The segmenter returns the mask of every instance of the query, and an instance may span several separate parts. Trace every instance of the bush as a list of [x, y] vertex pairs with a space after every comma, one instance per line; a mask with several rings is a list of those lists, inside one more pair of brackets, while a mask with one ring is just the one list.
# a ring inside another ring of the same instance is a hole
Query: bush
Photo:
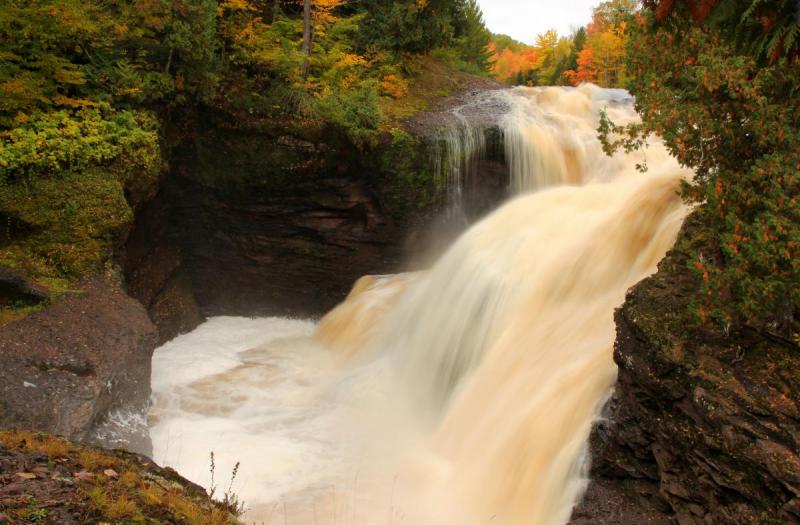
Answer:
[[116, 113], [104, 106], [76, 111], [58, 111], [34, 114], [25, 124], [2, 134], [3, 141], [0, 145], [0, 214], [26, 226], [27, 234], [16, 238], [0, 251], [0, 262], [14, 266], [21, 262], [43, 275], [76, 277], [94, 267], [108, 255], [114, 243], [123, 237], [133, 218], [132, 207], [148, 198], [155, 187], [162, 165], [155, 120], [147, 114], [128, 112]]
[[378, 92], [379, 87], [377, 82], [369, 80], [361, 83], [346, 91], [335, 91], [324, 94], [317, 100], [316, 109], [323, 118], [341, 129], [354, 144], [360, 147], [376, 144], [378, 133], [378, 127], [382, 120]]
[[[800, 61], [792, 53], [764, 62], [760, 53], [740, 51], [722, 28], [740, 21], [710, 17], [711, 24], [700, 23], [678, 8], [658, 20], [652, 14], [635, 24], [628, 51], [628, 66], [633, 73], [630, 85], [644, 124], [626, 129], [627, 139], [608, 146], [632, 145], [651, 132], [659, 134], [680, 162], [696, 170], [696, 177], [683, 188], [686, 199], [698, 205], [711, 245], [696, 255], [690, 266], [703, 282], [693, 307], [702, 320], [714, 319], [727, 328], [749, 326], [791, 340], [800, 330], [800, 148]], [[609, 133], [622, 130], [606, 126], [604, 140], [609, 141]]]

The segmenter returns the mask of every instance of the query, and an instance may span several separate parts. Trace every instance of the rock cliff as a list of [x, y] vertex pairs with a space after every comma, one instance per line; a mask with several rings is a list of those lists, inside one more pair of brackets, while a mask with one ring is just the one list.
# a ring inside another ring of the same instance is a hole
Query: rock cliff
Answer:
[[699, 285], [688, 269], [689, 255], [703, 245], [702, 233], [694, 218], [689, 218], [676, 246], [660, 264], [658, 273], [633, 288], [616, 316], [618, 333], [614, 357], [619, 366], [619, 379], [609, 408], [607, 423], [597, 428], [594, 437], [595, 460], [594, 473], [598, 478], [634, 481], [639, 495], [669, 509], [681, 525], [720, 524], [800, 524], [800, 350], [790, 341], [749, 330], [734, 333], [698, 327], [687, 311]]
[[[475, 158], [464, 184], [463, 215], [441, 213], [448, 204], [448, 193], [435, 169], [436, 132], [449, 108], [444, 102], [438, 113], [426, 114], [424, 119], [384, 132], [375, 148], [360, 150], [324, 131], [292, 128], [279, 123], [268, 129], [241, 122], [232, 123], [223, 115], [209, 111], [199, 114], [195, 134], [176, 148], [171, 172], [162, 182], [159, 195], [140, 211], [122, 258], [130, 294], [144, 304], [160, 330], [162, 342], [195, 326], [204, 315], [274, 315], [315, 316], [323, 314], [343, 299], [355, 281], [363, 275], [390, 273], [431, 258], [423, 255], [443, 244], [443, 237], [454, 237], [473, 219], [497, 205], [506, 195], [509, 174], [503, 158], [502, 138], [496, 128], [487, 130], [487, 150]], [[464, 103], [459, 97], [448, 104]]]

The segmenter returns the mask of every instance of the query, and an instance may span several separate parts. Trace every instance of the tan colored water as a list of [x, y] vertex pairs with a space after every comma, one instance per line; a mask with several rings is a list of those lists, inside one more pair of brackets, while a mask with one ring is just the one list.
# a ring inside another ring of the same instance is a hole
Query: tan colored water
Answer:
[[219, 318], [159, 350], [154, 359], [153, 435], [157, 458], [201, 483], [209, 482], [204, 467], [209, 450], [214, 450], [222, 471], [241, 459], [243, 473], [234, 488], [250, 503], [249, 521], [286, 524], [559, 525], [566, 522], [585, 485], [586, 441], [617, 375], [611, 352], [614, 338], [613, 310], [622, 303], [627, 289], [653, 271], [676, 237], [686, 211], [677, 195], [680, 179], [687, 176], [655, 140], [647, 153], [650, 172], [641, 175], [633, 168], [642, 155], [604, 158], [594, 135], [599, 109], [606, 105], [617, 121], [636, 118], [624, 94], [586, 87], [574, 91], [558, 88], [513, 90], [492, 95], [506, 98], [511, 111], [503, 117], [514, 183], [521, 195], [470, 228], [428, 272], [360, 280], [350, 297], [315, 327], [299, 321]]

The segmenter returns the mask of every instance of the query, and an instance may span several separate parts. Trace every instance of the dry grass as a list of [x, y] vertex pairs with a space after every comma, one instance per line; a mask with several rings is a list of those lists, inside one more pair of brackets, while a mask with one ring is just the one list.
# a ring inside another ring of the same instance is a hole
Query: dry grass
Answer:
[[86, 449], [79, 452], [77, 460], [82, 467], [88, 471], [93, 471], [99, 468], [109, 468], [115, 466], [117, 462], [116, 458], [100, 451], [91, 449]]
[[139, 485], [141, 481], [140, 476], [136, 472], [128, 470], [122, 473], [119, 478], [119, 483], [124, 486], [129, 488], [133, 488]]
[[41, 441], [35, 441], [29, 444], [28, 449], [34, 451], [42, 452], [48, 455], [52, 459], [59, 459], [67, 457], [71, 451], [71, 448], [68, 443], [58, 438], [49, 437]]
[[[141, 462], [137, 457], [119, 452], [115, 453], [71, 443], [61, 438], [31, 431], [0, 431], [0, 442], [9, 449], [27, 453], [45, 453], [51, 461], [56, 461], [75, 475], [84, 470], [93, 474], [75, 478], [79, 504], [86, 507], [87, 515], [97, 516], [103, 523], [126, 524], [151, 523], [178, 523], [190, 525], [237, 525], [236, 511], [222, 502], [217, 502], [185, 485], [171, 473]], [[23, 519], [22, 523], [46, 523], [48, 510], [32, 504], [13, 515], [16, 519]], [[119, 474], [105, 475], [102, 470], [112, 468]]]
[[29, 452], [37, 452], [46, 454], [50, 459], [58, 459], [67, 457], [72, 450], [70, 444], [65, 440], [61, 438], [37, 432], [29, 431], [0, 431], [0, 442], [9, 447], [20, 447]]
[[127, 496], [122, 495], [104, 508], [104, 513], [107, 518], [114, 520], [122, 520], [134, 518], [139, 514], [139, 509], [135, 502], [130, 500]]

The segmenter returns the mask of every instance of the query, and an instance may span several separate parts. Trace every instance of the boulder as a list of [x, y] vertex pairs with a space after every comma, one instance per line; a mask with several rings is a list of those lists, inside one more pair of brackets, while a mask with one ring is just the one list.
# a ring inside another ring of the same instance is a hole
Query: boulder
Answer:
[[149, 401], [151, 358], [157, 339], [157, 332], [141, 304], [125, 294], [118, 280], [110, 277], [97, 277], [82, 282], [61, 299], [40, 312], [0, 328], [0, 427], [33, 429], [62, 435], [77, 441], [91, 441], [107, 447], [122, 447], [148, 454], [151, 448], [145, 417]]

